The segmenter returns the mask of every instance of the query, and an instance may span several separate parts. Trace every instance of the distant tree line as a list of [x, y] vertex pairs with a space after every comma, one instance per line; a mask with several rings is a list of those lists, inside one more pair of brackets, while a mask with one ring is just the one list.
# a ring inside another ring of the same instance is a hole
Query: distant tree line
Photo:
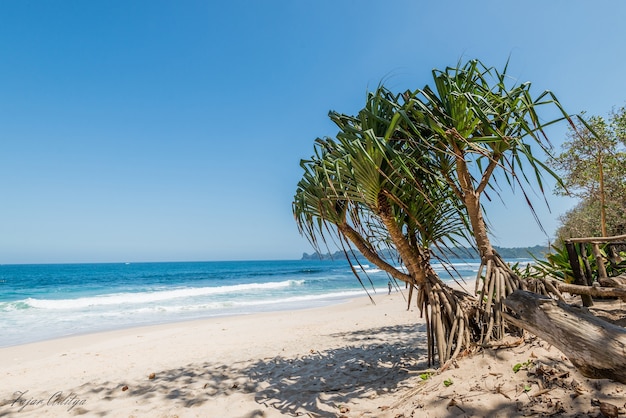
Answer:
[[[541, 259], [549, 250], [548, 246], [537, 245], [530, 247], [517, 247], [509, 248], [494, 246], [494, 248], [501, 257], [507, 259], [520, 259], [536, 257]], [[455, 247], [440, 251], [434, 250], [432, 257], [446, 259], [454, 259], [473, 260], [480, 259], [478, 251], [472, 248], [462, 247]], [[301, 260], [341, 260], [345, 259], [345, 255], [343, 251], [337, 251], [333, 253], [328, 252], [323, 254], [316, 252], [309, 254], [305, 252], [302, 256]], [[390, 258], [397, 258], [397, 255], [389, 254]]]

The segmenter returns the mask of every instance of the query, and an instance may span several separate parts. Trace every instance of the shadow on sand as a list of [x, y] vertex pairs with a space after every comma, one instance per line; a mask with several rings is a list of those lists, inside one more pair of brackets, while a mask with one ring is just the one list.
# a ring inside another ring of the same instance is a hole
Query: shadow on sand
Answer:
[[[426, 354], [421, 333], [423, 330], [421, 326], [392, 327], [366, 330], [358, 332], [337, 334], [342, 340], [362, 344], [321, 352], [312, 351], [307, 355], [296, 359], [276, 358], [255, 363], [248, 371], [259, 384], [255, 396], [257, 402], [277, 409], [285, 414], [296, 415], [306, 412], [326, 417], [331, 412], [340, 413], [341, 406], [360, 398], [373, 398], [383, 393], [396, 391], [407, 387], [405, 383], [410, 374], [426, 367]], [[406, 335], [416, 335], [414, 341], [407, 341]]]
[[[97, 398], [106, 402], [98, 402], [97, 406], [104, 408], [106, 404], [120, 398], [132, 397], [139, 410], [150, 405], [169, 405], [173, 408], [200, 408], [206, 403], [215, 401], [219, 395], [253, 394], [257, 403], [277, 410], [284, 415], [334, 416], [340, 412], [340, 406], [356, 399], [408, 388], [406, 381], [411, 374], [426, 367], [426, 358], [423, 323], [407, 326], [386, 327], [332, 335], [340, 341], [349, 342], [350, 346], [318, 352], [311, 347], [303, 347], [302, 355], [292, 358], [286, 358], [279, 355], [252, 363], [246, 362], [227, 365], [208, 362], [189, 364], [179, 368], [160, 371], [142, 381], [104, 382], [100, 384], [89, 383], [73, 390], [85, 398]], [[76, 415], [106, 416], [108, 411], [77, 408], [72, 412]], [[264, 412], [260, 409], [249, 413], [246, 417], [262, 416]]]
[[[575, 397], [578, 384], [567, 371], [573, 371], [573, 367], [565, 366], [561, 358], [543, 357], [544, 371], [554, 370], [556, 374], [533, 375], [489, 373], [490, 365], [498, 363], [513, 364], [516, 356], [510, 351], [487, 350], [472, 360], [473, 369], [466, 380], [456, 377], [453, 368], [426, 381], [420, 379], [419, 374], [427, 368], [424, 324], [386, 327], [334, 334], [338, 348], [317, 352], [314, 347], [302, 347], [301, 355], [290, 357], [276, 356], [258, 360], [229, 364], [209, 362], [195, 363], [172, 369], [159, 371], [140, 380], [124, 380], [116, 382], [91, 382], [73, 390], [81, 399], [98, 400], [72, 409], [69, 415], [110, 416], [119, 401], [132, 400], [133, 410], [127, 412], [135, 416], [150, 416], [154, 413], [176, 415], [206, 416], [202, 407], [209, 405], [211, 410], [224, 410], [224, 416], [242, 416], [229, 414], [229, 408], [239, 402], [248, 402], [253, 398], [259, 407], [247, 412], [242, 418], [282, 415], [319, 417], [340, 416], [412, 417], [427, 416], [453, 417], [458, 416], [517, 416], [521, 415], [569, 417], [598, 416], [599, 409], [591, 405], [592, 399], [606, 397], [608, 385], [600, 382], [582, 395]], [[520, 383], [530, 383], [549, 389], [540, 397], [520, 392]], [[25, 416], [20, 413], [0, 407], [0, 416]], [[446, 378], [454, 378], [455, 384], [449, 387], [443, 384]], [[394, 395], [381, 398], [380, 404], [374, 400], [385, 393]], [[567, 398], [567, 405], [554, 403]], [[374, 402], [359, 403], [363, 398]]]

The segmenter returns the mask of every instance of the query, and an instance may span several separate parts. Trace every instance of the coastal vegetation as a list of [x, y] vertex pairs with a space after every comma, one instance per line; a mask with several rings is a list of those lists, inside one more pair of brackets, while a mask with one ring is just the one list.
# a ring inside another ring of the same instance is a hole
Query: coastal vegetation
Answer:
[[560, 217], [560, 225], [556, 233], [558, 240], [562, 241], [567, 238], [618, 235], [626, 233], [626, 106], [610, 112], [608, 119], [598, 116], [592, 116], [584, 120], [580, 119], [570, 128], [560, 153], [555, 155], [548, 163], [558, 172], [563, 180], [557, 187], [556, 194], [575, 196], [580, 202], [572, 209]]
[[[459, 354], [504, 337], [506, 325], [502, 318], [503, 300], [521, 286], [520, 280], [491, 244], [481, 198], [488, 192], [491, 197], [499, 195], [500, 184], [505, 184], [520, 192], [528, 203], [528, 190], [534, 186], [543, 194], [542, 175], [558, 176], [535, 154], [535, 150], [546, 153], [551, 149], [544, 128], [552, 124], [569, 119], [555, 96], [549, 90], [533, 97], [530, 83], [511, 84], [506, 68], [501, 72], [476, 60], [432, 72], [434, 85], [395, 94], [382, 86], [368, 95], [365, 107], [355, 117], [330, 111], [330, 118], [340, 129], [335, 138], [319, 138], [315, 141], [313, 157], [301, 162], [304, 173], [295, 193], [293, 211], [299, 228], [318, 252], [330, 241], [340, 245], [349, 259], [356, 257], [350, 248], [356, 248], [367, 260], [409, 286], [409, 304], [414, 298], [426, 320], [430, 360], [436, 357], [442, 365]], [[481, 260], [477, 297], [451, 289], [439, 278], [431, 265], [433, 250], [450, 249], [469, 245], [476, 249]], [[388, 255], [395, 253], [402, 264], [401, 269]], [[544, 109], [557, 117], [540, 116], [538, 112]]]

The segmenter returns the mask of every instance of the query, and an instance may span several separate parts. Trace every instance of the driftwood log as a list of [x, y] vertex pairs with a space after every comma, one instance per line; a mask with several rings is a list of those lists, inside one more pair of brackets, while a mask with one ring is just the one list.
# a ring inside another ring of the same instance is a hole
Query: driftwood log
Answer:
[[[579, 295], [585, 295], [591, 297], [616, 297], [626, 301], [626, 287], [617, 287], [585, 286], [561, 282], [561, 281], [547, 279], [543, 282], [552, 284], [559, 292], [564, 293], [564, 292]], [[602, 280], [610, 280], [607, 277]], [[605, 285], [609, 282], [604, 281]], [[598, 282], [602, 284], [603, 282]]]
[[584, 376], [592, 378], [608, 378], [626, 384], [626, 329], [598, 318], [589, 313], [585, 308], [578, 308], [559, 301], [527, 291], [517, 290], [505, 299], [504, 304], [513, 312], [504, 314], [504, 318], [515, 326], [522, 328], [553, 345], [563, 352]]
[[604, 287], [612, 287], [626, 289], [626, 277], [622, 275], [619, 276], [603, 278], [599, 278], [598, 281], [599, 284]]

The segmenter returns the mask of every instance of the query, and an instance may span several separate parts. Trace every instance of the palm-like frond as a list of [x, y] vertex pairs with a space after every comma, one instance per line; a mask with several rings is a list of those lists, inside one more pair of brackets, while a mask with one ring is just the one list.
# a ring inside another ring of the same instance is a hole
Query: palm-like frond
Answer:
[[395, 123], [396, 114], [401, 107], [401, 97], [392, 95], [382, 87], [369, 95], [366, 105], [355, 117], [331, 112], [330, 117], [341, 130], [334, 139], [316, 140], [315, 154], [310, 160], [302, 161], [304, 175], [298, 186], [293, 208], [301, 232], [315, 243], [317, 238], [329, 232], [329, 224], [348, 223], [366, 236], [370, 242], [390, 244], [376, 216], [380, 197], [384, 196], [391, 205], [394, 218], [398, 228], [416, 245], [425, 249], [432, 245], [447, 245], [461, 238], [466, 239], [467, 221], [457, 199], [452, 199], [451, 190], [438, 170], [432, 165], [441, 162], [434, 159], [435, 154], [422, 152], [411, 144], [403, 125]]
[[[499, 196], [499, 189], [493, 175], [497, 171], [511, 188], [519, 188], [540, 225], [527, 193], [536, 186], [545, 199], [543, 176], [548, 175], [560, 181], [557, 175], [533, 153], [533, 146], [550, 155], [551, 146], [544, 131], [546, 127], [557, 122], [570, 119], [554, 95], [548, 91], [542, 93], [533, 100], [531, 93], [531, 83], [525, 83], [511, 86], [506, 67], [502, 73], [474, 59], [466, 64], [433, 71], [434, 89], [428, 86], [404, 94], [405, 102], [396, 114], [396, 123], [409, 131], [418, 148], [434, 153], [440, 164], [439, 168], [458, 195], [462, 197], [463, 190], [457, 164], [461, 161], [472, 191], [482, 194], [486, 189]], [[539, 118], [538, 111], [549, 106], [557, 110], [559, 116], [546, 121]]]

